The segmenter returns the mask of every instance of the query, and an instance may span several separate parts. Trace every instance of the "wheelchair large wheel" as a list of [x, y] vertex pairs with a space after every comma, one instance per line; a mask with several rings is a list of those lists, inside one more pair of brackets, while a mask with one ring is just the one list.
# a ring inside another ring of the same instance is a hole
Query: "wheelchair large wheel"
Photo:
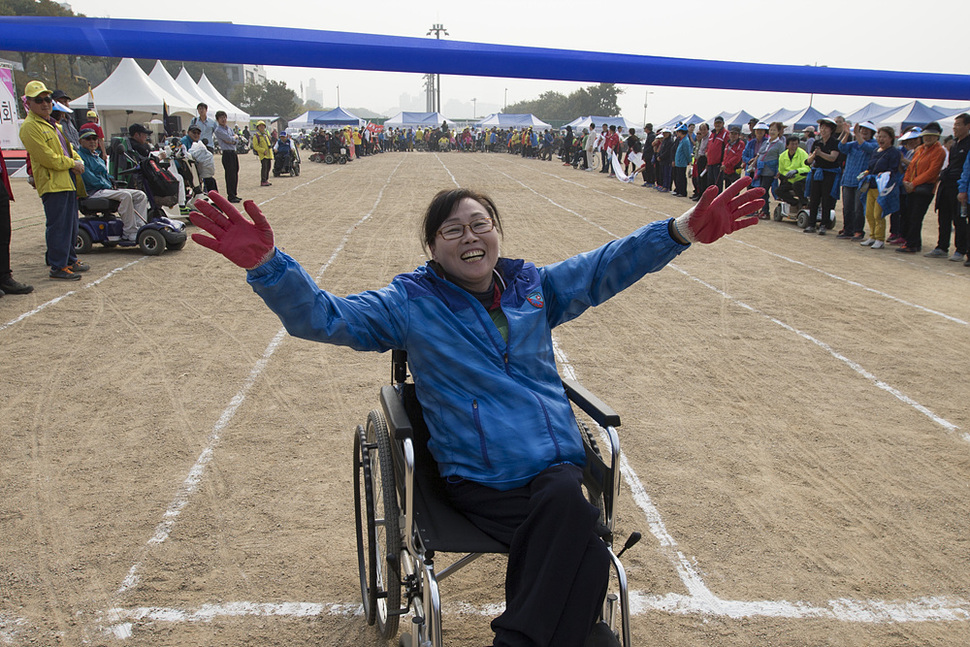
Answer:
[[366, 426], [366, 445], [375, 447], [370, 454], [372, 488], [374, 499], [374, 532], [372, 536], [374, 549], [371, 553], [370, 578], [375, 581], [376, 597], [375, 620], [381, 636], [387, 640], [397, 634], [401, 601], [401, 558], [402, 541], [399, 517], [399, 507], [395, 480], [391, 441], [385, 418], [379, 410], [372, 410], [368, 416]]
[[366, 620], [369, 625], [374, 625], [377, 598], [376, 573], [369, 565], [375, 563], [375, 525], [373, 480], [371, 474], [371, 451], [377, 449], [368, 445], [364, 428], [358, 424], [354, 437], [354, 467], [356, 480], [354, 493], [357, 551], [361, 596]]
[[805, 209], [801, 209], [797, 214], [796, 223], [797, 226], [804, 229], [814, 223], [810, 222], [810, 215], [809, 211]]
[[93, 245], [93, 241], [91, 236], [84, 228], [79, 228], [74, 244], [75, 254], [85, 254], [90, 253]]
[[774, 221], [780, 222], [780, 221], [784, 220], [784, 214], [783, 209], [781, 203], [775, 205], [773, 213], [773, 217]]

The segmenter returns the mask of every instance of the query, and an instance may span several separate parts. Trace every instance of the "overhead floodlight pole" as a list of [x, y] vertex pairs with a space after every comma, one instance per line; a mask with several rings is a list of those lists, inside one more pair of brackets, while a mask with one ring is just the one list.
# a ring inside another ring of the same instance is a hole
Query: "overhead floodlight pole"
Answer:
[[[436, 39], [440, 39], [443, 32], [445, 36], [448, 36], [449, 34], [443, 24], [435, 23], [427, 33], [429, 36], [434, 32]], [[440, 74], [436, 74], [436, 88], [435, 88], [437, 95], [437, 112], [441, 112]]]

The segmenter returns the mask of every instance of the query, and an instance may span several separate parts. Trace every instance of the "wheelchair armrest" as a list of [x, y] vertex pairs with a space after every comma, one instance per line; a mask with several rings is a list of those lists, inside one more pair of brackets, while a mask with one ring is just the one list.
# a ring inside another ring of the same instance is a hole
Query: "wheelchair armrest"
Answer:
[[619, 415], [610, 407], [575, 380], [563, 379], [562, 382], [568, 398], [587, 414], [598, 424], [603, 427], [617, 427], [621, 424]]
[[400, 440], [413, 437], [413, 429], [400, 394], [393, 386], [388, 385], [381, 388], [380, 396], [380, 400], [383, 411], [391, 433], [395, 439]]

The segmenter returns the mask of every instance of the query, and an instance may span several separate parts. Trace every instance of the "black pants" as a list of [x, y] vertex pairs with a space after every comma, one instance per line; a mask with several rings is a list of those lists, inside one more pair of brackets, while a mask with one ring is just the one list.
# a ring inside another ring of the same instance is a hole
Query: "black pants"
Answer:
[[960, 217], [960, 204], [957, 198], [958, 194], [958, 188], [954, 183], [940, 186], [937, 197], [936, 206], [938, 211], [939, 233], [937, 248], [948, 252], [951, 231], [951, 227], [954, 232], [954, 246], [957, 253], [965, 255], [968, 251], [967, 228], [967, 219]]
[[694, 191], [694, 195], [699, 195], [703, 193], [708, 184], [708, 175], [704, 172], [707, 167], [707, 159], [705, 155], [699, 155], [695, 161], [693, 170], [697, 173], [696, 177], [692, 176]]
[[825, 172], [821, 180], [813, 180], [811, 184], [809, 209], [811, 215], [809, 223], [810, 228], [815, 226], [815, 218], [820, 207], [822, 208], [821, 219], [822, 226], [828, 228], [831, 221], [831, 212], [834, 208], [836, 202], [835, 198], [831, 195], [835, 180], [836, 174]]
[[706, 167], [707, 172], [705, 189], [709, 186], [718, 186], [719, 192], [723, 190], [723, 182], [721, 176], [721, 164], [709, 164]]
[[264, 158], [260, 160], [261, 166], [261, 183], [265, 183], [268, 182], [272, 160], [268, 158]]
[[453, 504], [483, 531], [509, 547], [506, 581], [506, 610], [490, 624], [496, 634], [494, 647], [581, 647], [598, 616], [609, 578], [610, 559], [607, 547], [594, 531], [599, 511], [585, 499], [581, 486], [582, 470], [574, 465], [562, 464], [545, 469], [528, 485], [508, 491], [500, 491], [469, 481], [449, 482], [446, 487]]
[[791, 182], [786, 179], [780, 179], [778, 191], [779, 198], [790, 205], [797, 210], [800, 206], [804, 204], [805, 179], [804, 178], [795, 182]]
[[674, 166], [673, 171], [674, 193], [680, 195], [687, 196], [687, 179], [686, 175], [687, 167]]
[[907, 198], [907, 209], [902, 218], [902, 233], [907, 248], [921, 251], [921, 231], [925, 214], [934, 197], [933, 193], [908, 193]]
[[12, 228], [10, 210], [10, 202], [5, 187], [0, 178], [0, 283], [11, 277], [10, 254], [10, 247]]
[[237, 198], [238, 176], [239, 167], [238, 154], [234, 151], [223, 150], [222, 155], [222, 164], [225, 172], [226, 188], [226, 193], [228, 198]]

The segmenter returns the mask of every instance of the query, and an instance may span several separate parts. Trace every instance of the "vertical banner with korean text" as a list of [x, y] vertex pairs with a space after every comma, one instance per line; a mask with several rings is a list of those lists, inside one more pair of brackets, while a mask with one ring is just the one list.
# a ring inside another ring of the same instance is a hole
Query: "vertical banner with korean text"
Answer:
[[22, 147], [19, 137], [19, 130], [17, 100], [14, 85], [13, 70], [8, 68], [0, 67], [0, 146], [4, 149], [18, 149]]

